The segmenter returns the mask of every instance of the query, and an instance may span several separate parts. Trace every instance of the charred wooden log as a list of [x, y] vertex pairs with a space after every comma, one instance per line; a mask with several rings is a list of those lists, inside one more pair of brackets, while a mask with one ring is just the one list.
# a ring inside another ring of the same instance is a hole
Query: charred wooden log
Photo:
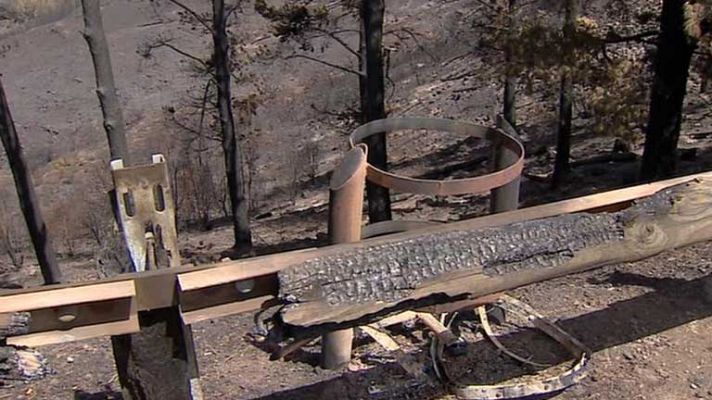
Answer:
[[37, 351], [30, 349], [23, 349], [4, 345], [5, 337], [24, 334], [28, 332], [30, 320], [30, 313], [4, 313], [0, 315], [0, 387], [5, 382], [15, 380], [28, 380], [41, 378], [48, 374], [50, 370], [44, 357]]
[[2, 313], [0, 316], [0, 340], [2, 340], [6, 337], [20, 335], [27, 333], [29, 327], [30, 317], [30, 313]]
[[697, 180], [687, 184], [676, 186], [635, 202], [630, 208], [614, 213], [592, 214], [585, 213], [564, 215], [489, 228], [430, 234], [426, 232], [416, 237], [363, 246], [343, 253], [311, 259], [279, 272], [280, 296], [289, 303], [281, 312], [282, 322], [296, 334], [361, 324], [387, 314], [412, 307], [444, 303], [480, 296], [612, 263], [637, 260], [654, 255], [664, 250], [712, 239], [712, 180]]

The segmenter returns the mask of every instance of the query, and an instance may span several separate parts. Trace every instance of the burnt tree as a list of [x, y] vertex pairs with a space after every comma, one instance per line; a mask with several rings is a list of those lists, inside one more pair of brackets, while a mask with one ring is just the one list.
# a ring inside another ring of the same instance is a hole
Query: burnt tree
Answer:
[[[516, 129], [516, 90], [517, 78], [514, 69], [513, 50], [512, 48], [514, 39], [509, 36], [505, 48], [505, 68], [503, 104], [503, 116], [511, 126]], [[511, 37], [514, 26], [516, 0], [508, 0], [507, 8], [508, 20], [508, 30]]]
[[117, 371], [124, 398], [128, 400], [152, 400], [156, 399], [197, 400], [202, 398], [191, 328], [183, 324], [177, 308], [166, 308], [140, 313], [141, 333], [111, 337]]
[[[385, 104], [384, 66], [382, 45], [383, 37], [383, 28], [385, 7], [384, 0], [362, 0], [360, 8], [361, 25], [359, 47], [361, 72], [359, 79], [361, 110], [361, 122], [365, 123], [386, 117]], [[373, 223], [392, 219], [389, 190], [367, 181], [367, 194], [369, 221]], [[369, 137], [365, 142], [368, 147], [368, 162], [380, 169], [387, 170], [387, 148], [385, 132]]]
[[[334, 2], [334, 6], [340, 5], [345, 12], [333, 21], [337, 25], [344, 15], [358, 15], [358, 49], [352, 48], [350, 34], [356, 31], [350, 27], [342, 29], [331, 26], [327, 21], [333, 7], [309, 7], [311, 2], [295, 1], [288, 1], [277, 7], [268, 5], [266, 0], [256, 0], [255, 5], [256, 11], [266, 18], [272, 21], [275, 34], [282, 39], [292, 40], [299, 44], [301, 51], [286, 58], [301, 58], [316, 62], [357, 76], [359, 88], [359, 108], [356, 119], [361, 124], [386, 117], [385, 96], [386, 62], [384, 62], [383, 37], [392, 34], [400, 40], [414, 39], [416, 34], [406, 29], [398, 28], [384, 32], [385, 0], [367, 0], [344, 2]], [[309, 40], [327, 38], [338, 44], [357, 59], [358, 69], [320, 59], [303, 53], [315, 50]], [[369, 221], [372, 223], [391, 219], [390, 190], [367, 182], [367, 194]], [[369, 163], [383, 170], [387, 170], [387, 154], [386, 135], [378, 134], [367, 139]], [[401, 35], [402, 31], [408, 34]]]
[[671, 175], [675, 171], [677, 162], [676, 158], [677, 146], [681, 126], [683, 102], [686, 94], [688, 74], [692, 56], [696, 47], [696, 41], [685, 32], [685, 0], [664, 0], [660, 20], [660, 30], [657, 43], [657, 52], [654, 65], [655, 73], [651, 93], [648, 121], [645, 133], [645, 143], [640, 175], [641, 179], [647, 181]]
[[111, 160], [123, 159], [126, 164], [130, 164], [123, 115], [115, 85], [109, 49], [104, 32], [99, 0], [81, 0], [82, 4], [85, 28], [83, 35], [88, 45], [93, 62], [97, 89], [96, 90], [103, 116], [103, 125], [106, 132], [109, 145]]
[[241, 149], [236, 138], [234, 118], [232, 108], [229, 42], [226, 31], [227, 19], [230, 14], [226, 12], [224, 0], [213, 0], [213, 18], [212, 33], [214, 48], [213, 59], [217, 91], [217, 99], [224, 159], [230, 199], [234, 237], [234, 249], [239, 256], [249, 253], [252, 248], [252, 241], [249, 223], [249, 204], [245, 195], [245, 182], [243, 170]]
[[[143, 311], [139, 316], [142, 331], [136, 333], [111, 337], [114, 358], [123, 396], [126, 400], [144, 400], [168, 398], [178, 400], [194, 400], [201, 397], [191, 329], [183, 324], [176, 308]], [[85, 26], [85, 37], [91, 53], [95, 72], [97, 88], [112, 159], [122, 159], [126, 165], [131, 166], [125, 134], [125, 126], [114, 82], [109, 50], [104, 33], [99, 0], [82, 0]], [[117, 205], [112, 204], [116, 219], [120, 221]], [[126, 248], [122, 247], [118, 250], [126, 253]]]
[[13, 176], [20, 205], [37, 258], [45, 284], [52, 284], [61, 282], [61, 274], [52, 242], [42, 215], [39, 202], [35, 192], [31, 172], [27, 166], [11, 114], [2, 83], [0, 81], [0, 136]]
[[563, 64], [560, 88], [558, 128], [557, 135], [556, 154], [552, 179], [552, 185], [557, 186], [567, 177], [570, 171], [570, 154], [573, 106], [573, 70], [575, 62], [575, 48], [573, 44], [576, 27], [576, 19], [579, 12], [579, 0], [566, 0], [565, 5], [565, 13], [562, 42], [562, 50]]

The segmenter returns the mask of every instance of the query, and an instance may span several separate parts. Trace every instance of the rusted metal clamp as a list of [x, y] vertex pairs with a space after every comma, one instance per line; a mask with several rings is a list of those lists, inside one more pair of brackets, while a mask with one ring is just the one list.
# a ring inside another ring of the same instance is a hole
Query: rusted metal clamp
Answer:
[[427, 129], [448, 132], [480, 138], [502, 146], [515, 155], [517, 159], [514, 163], [492, 173], [476, 177], [449, 180], [445, 181], [437, 180], [412, 178], [385, 171], [370, 164], [366, 167], [368, 180], [380, 186], [402, 192], [429, 195], [455, 195], [481, 193], [503, 186], [519, 177], [522, 171], [524, 162], [524, 147], [516, 138], [498, 129], [447, 119], [440, 119], [409, 117], [407, 118], [391, 118], [372, 121], [357, 128], [350, 136], [350, 145], [354, 146], [372, 135], [406, 129]]

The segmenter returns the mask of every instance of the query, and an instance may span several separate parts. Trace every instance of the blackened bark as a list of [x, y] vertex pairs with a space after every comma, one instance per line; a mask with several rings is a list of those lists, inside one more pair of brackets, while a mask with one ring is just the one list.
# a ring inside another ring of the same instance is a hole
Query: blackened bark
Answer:
[[565, 17], [563, 31], [564, 65], [561, 80], [559, 106], [559, 114], [557, 138], [556, 155], [552, 180], [552, 184], [555, 188], [567, 177], [570, 171], [570, 153], [573, 107], [573, 71], [575, 60], [575, 49], [573, 45], [573, 38], [576, 28], [576, 19], [578, 14], [579, 0], [567, 0], [565, 4]]
[[[361, 4], [361, 41], [360, 45], [361, 63], [360, 71], [366, 75], [359, 78], [362, 124], [386, 117], [385, 104], [384, 68], [382, 46], [383, 27], [385, 6], [383, 0], [363, 0]], [[367, 182], [367, 191], [369, 222], [373, 223], [392, 219], [389, 189]], [[377, 134], [364, 140], [368, 147], [368, 163], [384, 170], [387, 170], [387, 147], [385, 134]]]
[[30, 318], [30, 314], [26, 312], [20, 313], [6, 313], [0, 314], [0, 340], [4, 339], [8, 336], [14, 336], [26, 334], [29, 330]]
[[[505, 51], [505, 66], [506, 68], [504, 84], [504, 93], [503, 116], [513, 128], [516, 128], [516, 88], [517, 78], [514, 72], [512, 56], [512, 48], [511, 37], [510, 35]], [[508, 7], [509, 26], [508, 27], [509, 33], [511, 36], [514, 29], [514, 11], [516, 4], [516, 0], [509, 0]]]
[[572, 117], [572, 91], [573, 86], [571, 77], [569, 72], [564, 72], [561, 82], [559, 105], [559, 114], [558, 129], [556, 149], [556, 155], [552, 180], [552, 184], [555, 188], [567, 177], [570, 171], [570, 152]]
[[641, 179], [647, 181], [671, 175], [676, 169], [676, 153], [682, 118], [682, 109], [685, 96], [690, 63], [696, 44], [684, 31], [684, 0], [664, 0], [661, 16], [655, 65], [655, 74], [652, 89], [644, 151], [640, 175]]
[[89, 48], [94, 66], [96, 85], [96, 90], [103, 116], [103, 124], [108, 138], [111, 160], [122, 159], [126, 165], [130, 165], [127, 142], [125, 134], [125, 128], [122, 111], [115, 86], [110, 54], [104, 31], [99, 0], [82, 0], [85, 29], [84, 36]]
[[535, 220], [504, 226], [473, 230], [426, 234], [414, 239], [365, 246], [348, 253], [311, 259], [278, 272], [281, 296], [292, 303], [284, 309], [297, 308], [302, 303], [322, 300], [331, 306], [354, 305], [376, 301], [391, 302], [406, 298], [425, 282], [450, 273], [465, 271], [480, 272], [487, 276], [496, 276], [527, 269], [546, 269], [564, 265], [583, 249], [605, 244], [617, 243], [623, 239], [624, 228], [621, 219], [612, 214], [588, 214], [582, 213]]
[[248, 254], [252, 247], [252, 240], [248, 212], [249, 205], [245, 195], [245, 183], [241, 160], [242, 156], [240, 147], [236, 138], [230, 86], [229, 45], [226, 30], [227, 17], [225, 13], [225, 7], [224, 0], [213, 0], [213, 32], [214, 54], [213, 58], [217, 85], [218, 109], [222, 138], [222, 142], [230, 199], [235, 243], [234, 248], [237, 254]]
[[359, 246], [343, 247], [341, 251], [324, 253], [291, 265], [279, 272], [279, 297], [290, 303], [280, 310], [281, 321], [289, 335], [308, 337], [325, 331], [365, 325], [383, 316], [403, 310], [479, 297], [537, 282], [606, 265], [643, 259], [664, 251], [712, 239], [710, 207], [699, 205], [712, 194], [712, 181], [701, 179], [677, 185], [636, 200], [629, 208], [609, 213], [575, 213], [517, 222], [496, 226], [443, 231], [423, 231], [417, 234], [364, 243]]
[[[515, 76], [508, 72], [505, 78], [504, 95], [503, 115], [506, 120], [514, 127], [516, 127], [516, 82], [517, 80]], [[508, 59], [506, 63], [509, 63]]]
[[6, 153], [13, 176], [20, 205], [37, 258], [45, 284], [52, 284], [61, 282], [61, 274], [54, 249], [41, 212], [40, 205], [35, 192], [30, 169], [27, 166], [11, 114], [2, 83], [0, 81], [0, 138]]
[[150, 310], [140, 314], [141, 333], [111, 337], [118, 375], [122, 387], [124, 398], [134, 400], [172, 399], [179, 400], [195, 400], [202, 399], [191, 329], [183, 324], [177, 308]]

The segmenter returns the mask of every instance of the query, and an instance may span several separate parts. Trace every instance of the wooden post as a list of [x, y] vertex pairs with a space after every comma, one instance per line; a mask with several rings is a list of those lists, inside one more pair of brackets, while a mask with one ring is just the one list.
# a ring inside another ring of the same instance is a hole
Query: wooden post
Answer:
[[[492, 190], [490, 200], [490, 213], [496, 213], [518, 209], [519, 201], [520, 177], [507, 184]], [[517, 161], [517, 156], [515, 153], [498, 143], [494, 143], [494, 169], [499, 170], [511, 165]], [[519, 137], [516, 131], [507, 120], [500, 115], [497, 118], [497, 127], [515, 138]]]
[[[348, 152], [340, 165], [335, 169], [330, 182], [330, 208], [328, 232], [332, 244], [358, 242], [361, 238], [361, 225], [365, 184], [366, 180], [366, 147], [360, 144]], [[326, 369], [334, 369], [350, 361], [353, 336], [353, 329], [349, 328], [328, 333], [322, 336], [322, 353], [321, 366]]]

